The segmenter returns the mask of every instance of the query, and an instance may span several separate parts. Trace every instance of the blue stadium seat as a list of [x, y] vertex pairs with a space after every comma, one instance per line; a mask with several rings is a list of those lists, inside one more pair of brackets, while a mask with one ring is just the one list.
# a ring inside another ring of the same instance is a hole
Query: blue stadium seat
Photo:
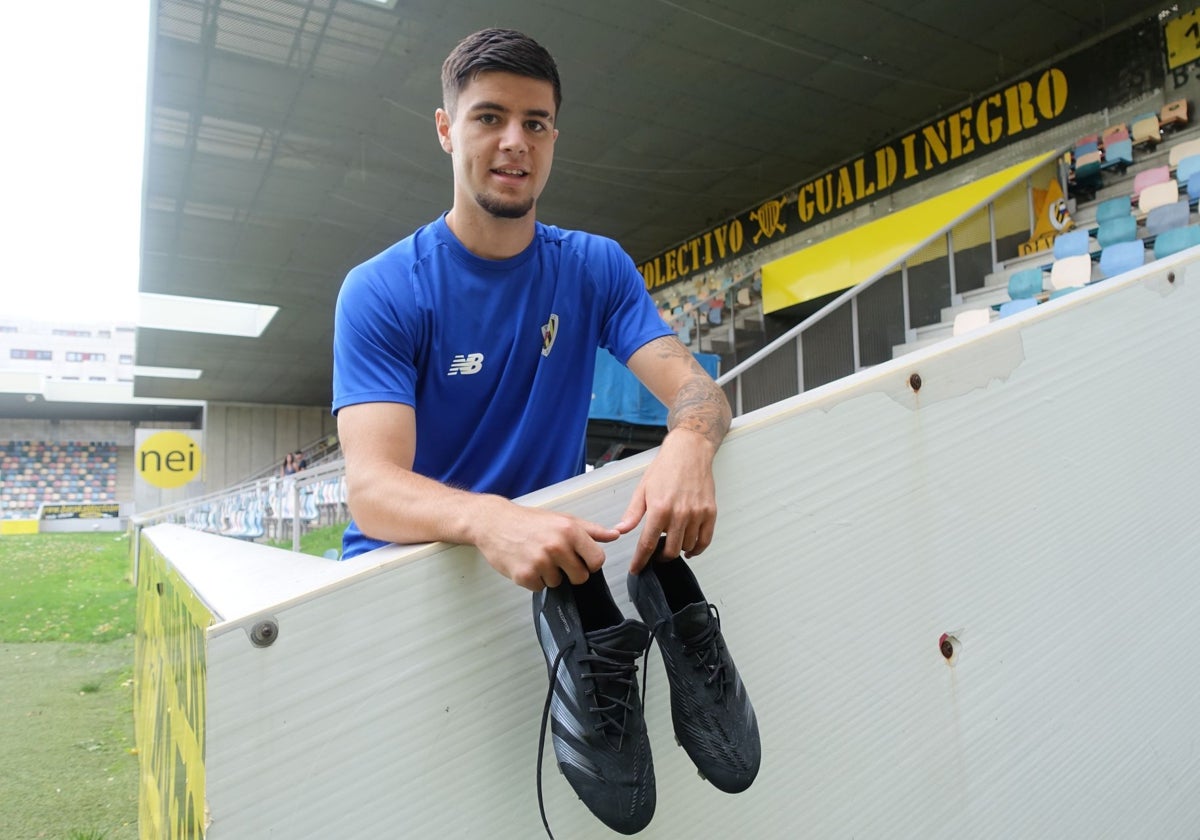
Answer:
[[1187, 195], [1190, 203], [1196, 203], [1200, 202], [1200, 173], [1194, 173], [1188, 180], [1186, 184]]
[[1176, 180], [1180, 183], [1186, 183], [1190, 177], [1200, 171], [1200, 154], [1194, 154], [1186, 157], [1181, 160], [1176, 168]]
[[1166, 231], [1187, 226], [1190, 218], [1190, 207], [1187, 199], [1182, 199], [1174, 203], [1161, 206], [1151, 210], [1147, 216], [1145, 224], [1148, 237], [1154, 237]]
[[1200, 244], [1200, 225], [1193, 224], [1186, 227], [1173, 229], [1160, 234], [1155, 240], [1153, 250], [1155, 259], [1159, 259]]
[[1137, 239], [1137, 223], [1135, 218], [1127, 213], [1123, 216], [1108, 219], [1100, 223], [1096, 236], [1097, 241], [1102, 249], [1119, 242], [1127, 242]]
[[1053, 252], [1055, 260], [1071, 256], [1089, 254], [1089, 235], [1087, 229], [1080, 229], [1060, 234], [1054, 239]]
[[1033, 268], [1016, 272], [1010, 278], [1008, 286], [1009, 297], [1013, 300], [1032, 298], [1044, 291], [1044, 275], [1041, 268]]
[[1096, 221], [1099, 225], [1110, 219], [1131, 216], [1132, 205], [1127, 195], [1100, 202], [1097, 207], [1096, 216]]
[[1133, 145], [1131, 139], [1115, 140], [1104, 148], [1104, 160], [1100, 167], [1105, 170], [1116, 168], [1120, 173], [1133, 164]]
[[1142, 266], [1145, 262], [1145, 245], [1139, 241], [1117, 243], [1103, 250], [1100, 259], [1100, 273], [1105, 278], [1110, 278]]
[[1030, 297], [1013, 300], [1006, 302], [1000, 306], [999, 313], [1000, 317], [1003, 318], [1037, 306], [1038, 302], [1035, 298]]

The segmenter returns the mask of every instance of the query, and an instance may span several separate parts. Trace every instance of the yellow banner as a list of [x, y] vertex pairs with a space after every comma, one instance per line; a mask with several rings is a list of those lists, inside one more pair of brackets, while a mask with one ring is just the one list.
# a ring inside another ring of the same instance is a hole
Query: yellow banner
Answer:
[[763, 310], [767, 313], [778, 311], [855, 285], [880, 274], [908, 257], [936, 235], [977, 210], [1056, 155], [1051, 152], [1016, 165], [943, 194], [913, 207], [902, 210], [768, 264], [762, 268]]
[[206, 831], [205, 786], [206, 629], [214, 617], [172, 569], [148, 539], [142, 537], [139, 563], [137, 641], [135, 656], [135, 734], [140, 766], [139, 835], [143, 840], [202, 840]]

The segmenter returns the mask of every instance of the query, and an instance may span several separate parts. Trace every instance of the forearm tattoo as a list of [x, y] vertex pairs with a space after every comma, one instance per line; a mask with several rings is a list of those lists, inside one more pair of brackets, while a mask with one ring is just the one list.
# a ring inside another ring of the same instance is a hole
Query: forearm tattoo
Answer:
[[654, 341], [654, 348], [657, 358], [668, 360], [674, 358], [685, 359], [692, 370], [677, 391], [673, 404], [669, 406], [667, 426], [670, 431], [679, 428], [695, 431], [707, 438], [715, 447], [719, 446], [730, 426], [731, 412], [728, 402], [723, 391], [699, 364], [691, 353], [676, 338], [668, 336]]

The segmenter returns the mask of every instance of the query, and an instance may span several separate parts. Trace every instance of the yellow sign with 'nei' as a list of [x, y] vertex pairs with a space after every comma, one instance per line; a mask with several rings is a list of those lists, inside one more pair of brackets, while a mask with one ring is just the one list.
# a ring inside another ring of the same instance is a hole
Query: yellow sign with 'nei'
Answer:
[[153, 434], [142, 443], [136, 454], [137, 471], [144, 480], [155, 487], [166, 489], [182, 487], [196, 478], [200, 473], [202, 462], [202, 453], [196, 442], [189, 436], [181, 432], [164, 431]]

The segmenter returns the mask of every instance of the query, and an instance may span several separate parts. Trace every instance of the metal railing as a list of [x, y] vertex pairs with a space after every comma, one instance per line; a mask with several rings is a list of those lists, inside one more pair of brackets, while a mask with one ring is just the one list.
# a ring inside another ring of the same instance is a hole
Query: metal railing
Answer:
[[292, 550], [299, 551], [301, 534], [309, 526], [345, 521], [349, 518], [346, 497], [344, 460], [339, 459], [283, 477], [273, 476], [251, 480], [226, 489], [165, 506], [130, 517], [135, 532], [150, 525], [170, 522], [208, 532], [241, 539], [283, 539], [290, 534]]

